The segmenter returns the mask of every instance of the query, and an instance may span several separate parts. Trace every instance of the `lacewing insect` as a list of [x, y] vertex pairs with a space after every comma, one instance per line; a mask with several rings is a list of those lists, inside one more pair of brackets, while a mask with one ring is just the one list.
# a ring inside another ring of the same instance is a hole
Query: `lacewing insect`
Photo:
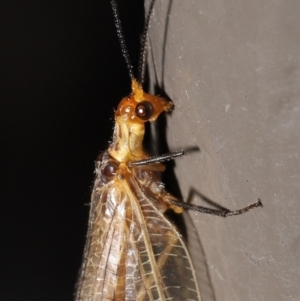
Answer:
[[172, 111], [174, 107], [173, 103], [160, 97], [145, 93], [142, 88], [143, 78], [143, 69], [145, 64], [147, 31], [155, 0], [152, 0], [147, 18], [142, 40], [142, 47], [139, 65], [139, 81], [134, 77], [125, 42], [115, 0], [110, 0], [123, 55], [127, 64], [132, 83], [132, 91], [130, 95], [122, 99], [115, 113], [115, 124], [113, 140], [108, 149], [100, 155], [96, 163], [96, 177], [92, 194], [88, 230], [82, 265], [79, 275], [76, 291], [75, 301], [96, 301], [113, 300], [117, 301], [176, 300], [201, 300], [197, 281], [191, 260], [186, 247], [178, 231], [164, 215], [165, 210], [171, 209], [180, 214], [185, 209], [226, 217], [244, 213], [255, 207], [263, 207], [260, 200], [242, 209], [232, 211], [211, 209], [181, 202], [167, 192], [160, 180], [159, 175], [164, 169], [162, 162], [184, 155], [182, 151], [151, 157], [144, 152], [142, 146], [145, 130], [145, 123], [155, 121], [161, 113]]

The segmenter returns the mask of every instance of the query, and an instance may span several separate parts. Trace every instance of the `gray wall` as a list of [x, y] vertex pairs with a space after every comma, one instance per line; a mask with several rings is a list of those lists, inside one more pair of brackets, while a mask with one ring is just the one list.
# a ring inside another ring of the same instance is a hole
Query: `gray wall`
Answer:
[[[167, 140], [171, 151], [198, 145], [200, 150], [176, 161], [176, 173], [184, 199], [188, 198], [189, 192], [194, 189], [220, 205], [230, 209], [241, 208], [261, 198], [264, 205], [264, 209], [256, 209], [244, 215], [224, 219], [193, 212], [189, 213], [201, 242], [215, 298], [203, 292], [203, 300], [269, 301], [300, 300], [300, 231], [299, 226], [300, 202], [299, 198], [300, 158], [300, 57], [300, 2], [296, 0], [286, 1], [207, 0], [202, 1], [186, 0], [157, 0], [149, 34], [150, 41], [149, 58], [150, 80], [152, 85], [158, 83], [175, 103], [176, 109], [168, 119]], [[196, 196], [192, 203], [205, 206], [209, 205]]]

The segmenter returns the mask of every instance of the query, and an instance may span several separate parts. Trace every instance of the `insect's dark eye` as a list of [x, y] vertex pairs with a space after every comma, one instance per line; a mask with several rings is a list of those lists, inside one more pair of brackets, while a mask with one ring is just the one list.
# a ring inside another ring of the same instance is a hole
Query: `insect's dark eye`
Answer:
[[116, 162], [111, 161], [109, 162], [108, 162], [102, 170], [102, 175], [103, 179], [105, 182], [109, 182], [115, 175], [117, 171], [118, 165]]
[[154, 108], [152, 104], [150, 102], [146, 101], [141, 101], [143, 102], [138, 103], [135, 110], [136, 116], [140, 118], [142, 120], [147, 120], [151, 118], [153, 114], [154, 110]]

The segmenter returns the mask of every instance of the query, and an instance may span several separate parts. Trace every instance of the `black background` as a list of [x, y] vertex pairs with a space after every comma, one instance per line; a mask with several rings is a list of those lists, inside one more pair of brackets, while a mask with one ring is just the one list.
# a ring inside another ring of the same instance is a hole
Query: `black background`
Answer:
[[[100, 151], [106, 149], [112, 136], [114, 110], [121, 98], [130, 92], [130, 81], [121, 52], [114, 25], [109, 0], [91, 1], [28, 1], [21, 3], [13, 1], [0, 4], [0, 58], [1, 72], [0, 85], [1, 113], [1, 167], [2, 172], [1, 195], [1, 279], [2, 286], [0, 296], [0, 300], [72, 300], [76, 280], [81, 261], [87, 227], [88, 211], [93, 178], [94, 161]], [[143, 28], [143, 0], [118, 1], [126, 40], [134, 67], [138, 56], [140, 35]]]

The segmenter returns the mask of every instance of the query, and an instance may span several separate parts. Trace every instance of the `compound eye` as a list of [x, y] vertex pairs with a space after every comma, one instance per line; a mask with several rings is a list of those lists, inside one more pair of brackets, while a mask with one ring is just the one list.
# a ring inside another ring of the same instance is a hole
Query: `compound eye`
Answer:
[[103, 179], [106, 183], [113, 179], [113, 178], [116, 174], [118, 166], [119, 165], [115, 162], [113, 161], [109, 161], [102, 170], [102, 175]]
[[141, 101], [143, 102], [138, 103], [135, 109], [136, 116], [142, 120], [149, 120], [152, 116], [154, 112], [154, 108], [152, 104], [150, 102], [146, 101]]

